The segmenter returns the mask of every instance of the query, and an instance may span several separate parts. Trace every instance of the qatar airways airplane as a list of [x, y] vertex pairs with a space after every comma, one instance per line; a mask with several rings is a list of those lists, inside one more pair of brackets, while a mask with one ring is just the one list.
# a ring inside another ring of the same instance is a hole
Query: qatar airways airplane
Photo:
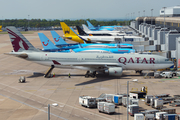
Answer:
[[87, 70], [85, 77], [95, 77], [96, 73], [96, 72], [100, 72], [107, 73], [110, 75], [117, 76], [121, 76], [124, 69], [125, 70], [152, 70], [163, 69], [169, 67], [173, 65], [173, 62], [166, 58], [161, 56], [156, 55], [128, 54], [111, 54], [107, 53], [107, 54], [103, 53], [99, 54], [100, 53], [77, 53], [71, 52], [73, 53], [45, 52], [41, 51], [37, 49], [13, 26], [6, 27], [7, 30], [13, 47], [13, 51], [6, 54], [11, 55], [13, 55], [20, 58], [40, 64], [51, 67], [52, 68], [56, 67], [59, 68], [72, 68], [76, 69]]

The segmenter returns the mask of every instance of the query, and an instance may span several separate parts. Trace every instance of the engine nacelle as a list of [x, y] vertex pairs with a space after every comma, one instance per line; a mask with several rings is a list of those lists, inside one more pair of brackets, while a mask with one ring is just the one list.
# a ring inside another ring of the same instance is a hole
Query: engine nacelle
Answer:
[[106, 73], [112, 76], [121, 76], [123, 71], [122, 67], [111, 67], [107, 70], [105, 70], [105, 74]]

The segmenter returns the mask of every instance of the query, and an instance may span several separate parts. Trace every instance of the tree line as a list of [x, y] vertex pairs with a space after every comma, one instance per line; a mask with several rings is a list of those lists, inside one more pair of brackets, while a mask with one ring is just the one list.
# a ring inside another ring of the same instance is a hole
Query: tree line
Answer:
[[98, 21], [93, 19], [93, 20], [88, 19], [84, 20], [81, 19], [77, 20], [71, 20], [67, 19], [63, 20], [55, 19], [53, 20], [49, 19], [51, 20], [41, 19], [29, 19], [31, 20], [25, 19], [6, 19], [4, 20], [0, 20], [0, 25], [1, 23], [3, 27], [9, 26], [22, 27], [26, 27], [24, 28], [31, 27], [36, 27], [34, 28], [43, 27], [50, 27], [55, 26], [53, 27], [58, 27], [60, 26], [60, 22], [64, 22], [69, 26], [81, 26], [82, 24], [86, 24], [86, 20], [90, 21], [94, 26], [98, 26], [98, 25], [102, 26], [105, 25], [103, 26], [118, 25], [127, 25], [127, 23], [131, 22], [129, 21], [122, 21], [124, 20], [120, 21], [115, 20], [109, 21]]

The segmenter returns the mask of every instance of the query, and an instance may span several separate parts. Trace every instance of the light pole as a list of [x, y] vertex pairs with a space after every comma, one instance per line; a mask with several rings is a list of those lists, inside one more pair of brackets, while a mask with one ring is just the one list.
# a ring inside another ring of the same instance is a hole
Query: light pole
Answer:
[[167, 7], [163, 7], [164, 9], [164, 38], [163, 38], [165, 42], [165, 8]]
[[150, 34], [150, 38], [152, 35], [152, 21], [153, 13], [153, 9], [151, 9], [151, 27]]
[[139, 14], [139, 18], [140, 16], [140, 11], [138, 12]]
[[31, 15], [28, 15], [28, 29], [29, 27], [29, 16]]
[[2, 28], [3, 26], [3, 15], [2, 17]]
[[139, 79], [135, 79], [131, 81], [127, 81], [127, 106], [126, 104], [127, 110], [127, 120], [129, 120], [128, 108], [129, 104], [129, 82], [137, 82], [138, 80]]
[[145, 16], [145, 10], [143, 11], [144, 13], [144, 18]]

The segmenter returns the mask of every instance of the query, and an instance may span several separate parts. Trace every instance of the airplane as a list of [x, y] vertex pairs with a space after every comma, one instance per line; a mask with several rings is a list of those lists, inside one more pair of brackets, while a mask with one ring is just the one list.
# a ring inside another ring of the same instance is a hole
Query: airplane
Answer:
[[121, 26], [115, 26], [117, 25], [113, 26], [101, 26], [95, 27], [88, 21], [86, 21], [90, 30], [95, 31], [99, 31], [103, 30], [110, 31], [114, 31], [116, 29], [114, 28], [123, 27]]
[[84, 41], [87, 43], [107, 43], [114, 42], [119, 43], [123, 41], [123, 39], [128, 39], [133, 40], [135, 38], [140, 38], [142, 37], [132, 36], [93, 36], [91, 35], [87, 36], [89, 35], [83, 36], [77, 35], [77, 34], [73, 32], [74, 31], [70, 29], [64, 22], [60, 22], [62, 28], [64, 33], [64, 36], [63, 37], [73, 41], [75, 41], [80, 43], [84, 43]]
[[[77, 30], [79, 34], [79, 35], [83, 36], [84, 35], [88, 36], [86, 35], [99, 36], [124, 36], [127, 34], [123, 33], [118, 32], [120, 33], [114, 32], [112, 33], [108, 31], [90, 31], [90, 30], [87, 32], [83, 30], [78, 26], [76, 26]], [[87, 26], [86, 29], [88, 29]]]
[[118, 54], [131, 53], [135, 53], [135, 50], [133, 49], [123, 48], [119, 47], [121, 48], [114, 48], [116, 47], [112, 48], [88, 48], [90, 47], [86, 48], [82, 48], [84, 47], [80, 44], [76, 45], [80, 47], [76, 48], [74, 47], [76, 46], [70, 46], [73, 48], [71, 49], [68, 47], [59, 48], [54, 45], [43, 33], [38, 33], [39, 37], [43, 47], [43, 51], [58, 52], [72, 52], [72, 51], [76, 53], [80, 52], [83, 53], [81, 52], [86, 53], [94, 52], [101, 53], [113, 53]]
[[2, 24], [0, 27], [0, 32], [2, 32]]
[[87, 70], [85, 77], [90, 77], [88, 76], [94, 77], [96, 76], [96, 72], [108, 73], [109, 75], [116, 76], [122, 76], [123, 69], [124, 70], [154, 70], [167, 68], [173, 65], [173, 62], [168, 59], [168, 58], [156, 55], [128, 54], [113, 54], [101, 53], [103, 54], [95, 53], [78, 53], [70, 52], [72, 53], [48, 52], [44, 52], [37, 49], [15, 28], [16, 27], [11, 26], [6, 27], [6, 28], [10, 38], [11, 44], [12, 42], [13, 51], [5, 54], [9, 55], [13, 55], [20, 58], [37, 63], [42, 65], [49, 66], [50, 68], [45, 75], [45, 77], [51, 72], [54, 67], [61, 68], [68, 68], [66, 69], [72, 68], [76, 69]]
[[85, 24], [82, 24], [83, 30], [88, 34], [110, 34], [112, 36], [116, 36], [121, 35], [119, 36], [124, 35], [126, 35], [126, 33], [118, 31], [113, 30], [115, 31], [102, 31], [104, 30], [100, 31], [93, 31], [88, 28]]
[[[122, 43], [117, 44], [115, 43], [111, 43], [105, 44], [107, 43], [89, 43], [87, 44], [84, 40], [84, 44], [81, 44], [82, 48], [122, 48], [133, 49], [133, 45], [132, 44]], [[64, 41], [55, 31], [51, 31], [51, 32], [55, 45], [60, 48], [66, 48], [71, 49], [78, 48], [80, 47], [78, 42], [78, 44], [69, 44]]]

